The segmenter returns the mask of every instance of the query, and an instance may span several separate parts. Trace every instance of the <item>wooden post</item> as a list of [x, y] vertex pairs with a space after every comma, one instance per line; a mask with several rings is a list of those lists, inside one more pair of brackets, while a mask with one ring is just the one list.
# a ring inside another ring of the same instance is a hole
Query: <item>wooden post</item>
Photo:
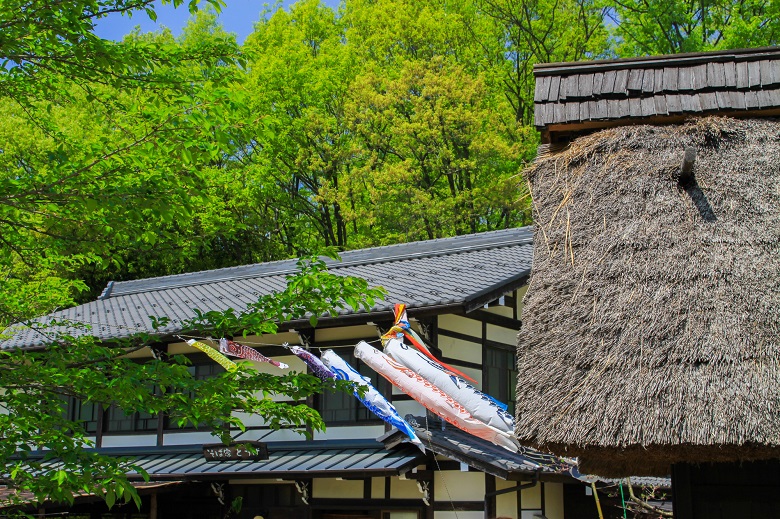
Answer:
[[495, 476], [489, 474], [485, 474], [485, 489], [486, 495], [484, 500], [485, 504], [485, 509], [484, 514], [485, 519], [491, 519], [496, 516], [497, 500], [496, 495], [489, 495], [496, 491], [496, 480]]
[[158, 504], [157, 497], [157, 492], [152, 492], [150, 496], [150, 504], [149, 519], [157, 519]]
[[604, 519], [603, 513], [601, 507], [597, 489], [595, 482], [592, 482], [591, 485], [598, 513], [600, 519]]
[[684, 184], [688, 183], [693, 177], [693, 168], [697, 153], [695, 147], [687, 147], [685, 151], [680, 171], [679, 183]]

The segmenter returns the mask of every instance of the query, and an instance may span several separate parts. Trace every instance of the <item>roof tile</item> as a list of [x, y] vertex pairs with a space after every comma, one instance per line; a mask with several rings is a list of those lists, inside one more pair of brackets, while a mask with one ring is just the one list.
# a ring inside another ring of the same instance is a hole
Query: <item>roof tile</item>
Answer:
[[694, 76], [693, 69], [689, 67], [681, 67], [677, 69], [678, 79], [677, 90], [682, 91], [690, 91], [694, 89]]
[[[455, 304], [464, 305], [490, 287], [514, 283], [523, 275], [530, 273], [532, 257], [531, 228], [520, 228], [347, 252], [342, 255], [343, 262], [329, 264], [330, 271], [340, 275], [372, 277], [374, 286], [383, 286], [388, 290], [387, 302], [377, 302], [372, 311], [390, 311], [393, 302], [405, 302], [412, 308]], [[163, 335], [177, 333], [182, 329], [181, 321], [194, 318], [194, 309], [209, 310], [242, 309], [261, 295], [285, 289], [288, 261], [262, 264], [116, 283], [109, 297], [55, 313], [50, 316], [92, 325], [92, 334], [104, 340], [129, 336], [138, 331], [154, 332], [148, 316], [170, 317], [174, 321], [159, 332]], [[12, 338], [0, 344], [4, 348], [40, 345], [45, 338], [28, 328], [18, 328]]]
[[737, 86], [736, 63], [732, 62], [726, 62], [722, 65], [724, 66], [725, 87], [732, 88]]
[[697, 91], [705, 89], [709, 86], [708, 79], [708, 64], [702, 64], [691, 68], [692, 80], [692, 88]]
[[644, 74], [643, 73], [644, 71], [640, 69], [631, 69], [629, 73], [627, 85], [627, 89], [630, 91], [641, 91], [642, 89], [643, 78]]
[[603, 92], [602, 86], [603, 82], [603, 72], [596, 72], [593, 76], [593, 82], [592, 91], [593, 95], [597, 95]]
[[751, 61], [753, 62], [748, 62], [748, 88], [756, 87], [761, 85], [761, 79], [760, 62], [756, 61]]
[[612, 91], [613, 93], [627, 95], [628, 75], [628, 70], [619, 70], [616, 75], [615, 82]]
[[668, 114], [667, 102], [666, 101], [666, 96], [662, 95], [658, 95], [654, 97], [655, 111], [656, 114], [664, 115]]
[[593, 92], [593, 87], [594, 79], [592, 74], [584, 74], [579, 76], [579, 97], [586, 98], [592, 96]]
[[718, 62], [712, 62], [707, 64], [707, 86], [715, 88], [721, 88], [726, 86], [725, 64]]

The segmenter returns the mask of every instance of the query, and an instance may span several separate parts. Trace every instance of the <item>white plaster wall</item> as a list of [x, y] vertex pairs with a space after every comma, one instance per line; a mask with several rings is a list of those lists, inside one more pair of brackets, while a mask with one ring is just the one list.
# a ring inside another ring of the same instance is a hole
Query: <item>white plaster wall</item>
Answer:
[[316, 432], [313, 439], [318, 440], [324, 440], [368, 438], [375, 438], [381, 436], [385, 431], [383, 425], [362, 425], [358, 426], [329, 427], [323, 432]]
[[436, 470], [434, 474], [434, 493], [437, 502], [478, 501], [483, 501], [485, 493], [485, 473], [478, 472], [440, 471]]
[[484, 512], [478, 511], [436, 511], [434, 514], [434, 519], [484, 519]]
[[525, 285], [516, 291], [516, 296], [515, 294], [518, 310], [518, 315], [521, 315], [523, 304], [523, 299], [525, 296], [528, 289], [528, 285]]
[[300, 337], [296, 332], [279, 332], [281, 333], [273, 334], [249, 335], [245, 338], [239, 336], [235, 338], [236, 342], [253, 346], [254, 344], [263, 343], [277, 345], [281, 345], [285, 343], [292, 345], [297, 345], [301, 344]]
[[564, 509], [563, 504], [564, 498], [563, 483], [544, 483], [545, 495], [545, 516], [549, 519], [564, 519]]
[[139, 446], [143, 447], [156, 446], [157, 440], [156, 434], [118, 435], [109, 434], [102, 437], [102, 447], [132, 447]]
[[506, 317], [513, 318], [513, 308], [509, 306], [499, 305], [491, 306], [483, 309], [487, 312]]
[[541, 509], [541, 483], [530, 488], [521, 490], [521, 505], [523, 509]]
[[[496, 515], [499, 516], [509, 517], [513, 519], [517, 519], [517, 496], [516, 492], [511, 492], [509, 493], [496, 496]], [[500, 490], [517, 486], [518, 483], [513, 481], [508, 481], [496, 478], [496, 490]]]
[[[256, 430], [249, 430], [237, 437], [240, 440], [255, 440], [267, 442], [288, 441], [306, 441], [306, 436], [298, 433], [293, 429], [282, 429], [278, 430], [264, 429], [260, 429]], [[239, 434], [236, 431], [234, 435]]]
[[173, 445], [188, 445], [195, 444], [216, 443], [220, 442], [219, 438], [206, 431], [194, 431], [190, 432], [177, 432], [173, 433], [167, 432], [164, 436], [164, 445], [168, 446]]
[[[481, 388], [482, 382], [483, 373], [482, 373], [481, 369], [477, 369], [459, 366], [457, 369], [466, 374], [476, 381], [477, 385], [477, 388]], [[480, 364], [482, 363], [480, 357]]]
[[[442, 352], [443, 356], [450, 358], [481, 364], [482, 358], [481, 343], [476, 343], [454, 338], [439, 334], [438, 337], [438, 345]], [[481, 328], [479, 336], [481, 338]]]
[[333, 478], [315, 478], [312, 482], [312, 498], [332, 498], [337, 497], [341, 499], [363, 499], [363, 480], [340, 480]]
[[438, 316], [438, 327], [449, 330], [479, 338], [481, 335], [481, 322], [476, 320], [461, 316], [448, 314]]
[[379, 334], [375, 326], [367, 325], [359, 325], [357, 326], [326, 328], [315, 329], [315, 342], [326, 341], [353, 341], [357, 343], [357, 339], [363, 339], [369, 337], [374, 337], [379, 338]]
[[125, 358], [141, 358], [139, 359], [147, 358], [152, 358], [151, 352], [149, 348], [142, 348], [142, 349], [131, 352], [123, 356]]
[[391, 477], [391, 492], [390, 497], [393, 499], [422, 499], [422, 494], [418, 491], [416, 480], [403, 480], [398, 477]]
[[388, 519], [418, 519], [419, 516], [417, 511], [390, 511], [385, 513]]
[[254, 479], [229, 479], [228, 482], [231, 485], [286, 485], [293, 486], [293, 483], [290, 481], [280, 481], [273, 479], [266, 479], [256, 478]]
[[258, 435], [259, 439], [269, 442], [276, 441], [306, 441], [307, 437], [303, 434], [297, 432], [293, 429], [287, 428], [273, 431], [265, 430], [259, 432], [263, 433]]
[[494, 325], [488, 324], [487, 327], [487, 338], [492, 341], [499, 342], [516, 347], [517, 339], [517, 335], [519, 331]]
[[250, 413], [236, 412], [232, 412], [233, 416], [240, 419], [246, 427], [261, 427], [266, 424], [265, 420], [259, 415]]
[[385, 499], [385, 477], [375, 477], [371, 479], [371, 499]]

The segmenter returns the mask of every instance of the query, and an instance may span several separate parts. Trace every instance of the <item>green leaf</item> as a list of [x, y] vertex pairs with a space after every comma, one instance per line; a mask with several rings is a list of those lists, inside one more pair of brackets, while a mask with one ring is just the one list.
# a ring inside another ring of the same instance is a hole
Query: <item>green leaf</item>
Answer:
[[108, 508], [111, 509], [114, 505], [116, 501], [116, 494], [113, 488], [109, 488], [108, 490], [107, 488], [105, 495], [104, 494], [104, 499]]
[[60, 485], [62, 485], [66, 480], [68, 476], [67, 472], [63, 470], [59, 470], [55, 472], [54, 477], [55, 481]]

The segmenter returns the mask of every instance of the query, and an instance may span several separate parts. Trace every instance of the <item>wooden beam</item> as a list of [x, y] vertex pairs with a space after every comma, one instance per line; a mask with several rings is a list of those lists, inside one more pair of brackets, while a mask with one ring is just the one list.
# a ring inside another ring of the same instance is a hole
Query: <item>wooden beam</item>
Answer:
[[435, 511], [440, 512], [465, 511], [484, 511], [484, 501], [437, 501], [434, 505]]
[[550, 124], [543, 128], [537, 127], [540, 131], [545, 130], [552, 139], [566, 138], [572, 140], [581, 135], [593, 131], [621, 126], [627, 126], [643, 124], [663, 125], [672, 124], [680, 124], [693, 117], [704, 117], [714, 115], [738, 118], [763, 117], [775, 117], [780, 116], [780, 108], [773, 108], [769, 109], [760, 109], [748, 110], [726, 109], [677, 115], [660, 115], [648, 117], [630, 117], [618, 119], [585, 122], [579, 123], [560, 123]]
[[494, 325], [510, 329], [515, 331], [519, 331], [521, 327], [521, 321], [508, 317], [492, 313], [482, 309], [472, 311], [467, 315], [470, 317]]
[[686, 184], [692, 180], [693, 176], [693, 168], [697, 153], [695, 147], [689, 147], [685, 149], [678, 182], [681, 184]]
[[496, 491], [496, 480], [495, 476], [489, 474], [485, 474], [485, 490], [486, 494], [485, 501], [485, 516], [489, 519], [496, 516], [497, 502], [496, 495], [492, 494]]

